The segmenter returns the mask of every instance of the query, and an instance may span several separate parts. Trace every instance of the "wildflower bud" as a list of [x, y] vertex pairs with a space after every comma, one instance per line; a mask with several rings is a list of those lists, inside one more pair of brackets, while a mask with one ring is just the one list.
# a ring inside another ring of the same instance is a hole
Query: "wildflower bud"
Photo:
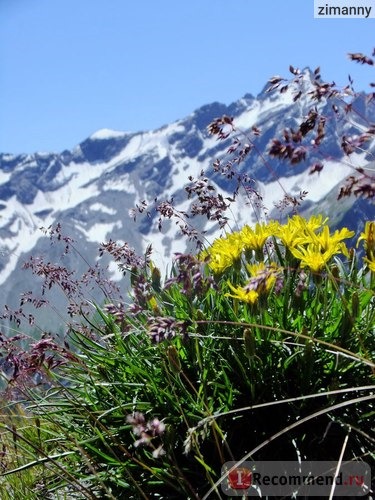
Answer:
[[168, 345], [167, 353], [169, 365], [173, 373], [177, 374], [181, 372], [181, 365], [179, 357], [178, 352], [175, 346], [171, 345], [169, 347]]
[[160, 314], [160, 310], [159, 308], [156, 300], [155, 297], [151, 297], [148, 301], [148, 305], [151, 307], [154, 314], [158, 315]]
[[245, 352], [248, 358], [252, 358], [255, 356], [256, 346], [255, 336], [253, 330], [246, 328], [243, 335], [244, 337]]
[[340, 331], [342, 343], [346, 343], [345, 342], [348, 336], [351, 332], [353, 328], [354, 324], [354, 319], [350, 314], [347, 310], [342, 318], [340, 326]]
[[163, 434], [165, 430], [165, 426], [164, 422], [159, 420], [158, 418], [154, 418], [152, 421], [148, 422], [147, 426], [149, 430], [149, 432], [153, 437], [155, 436], [159, 436]]
[[152, 287], [156, 293], [160, 292], [161, 288], [161, 275], [160, 270], [156, 267], [152, 266], [151, 277], [151, 281]]
[[138, 269], [135, 267], [134, 266], [131, 270], [130, 275], [130, 283], [132, 288], [134, 288], [137, 284], [137, 279], [139, 275]]
[[352, 313], [354, 317], [358, 317], [359, 313], [359, 299], [358, 294], [357, 292], [353, 292], [352, 299]]
[[373, 260], [375, 256], [375, 222], [373, 221], [372, 221], [368, 223], [367, 236], [365, 244], [366, 254], [366, 255], [369, 260]]
[[140, 412], [135, 412], [131, 415], [128, 415], [126, 419], [126, 421], [132, 424], [137, 425], [143, 424], [145, 423], [145, 419], [144, 415]]

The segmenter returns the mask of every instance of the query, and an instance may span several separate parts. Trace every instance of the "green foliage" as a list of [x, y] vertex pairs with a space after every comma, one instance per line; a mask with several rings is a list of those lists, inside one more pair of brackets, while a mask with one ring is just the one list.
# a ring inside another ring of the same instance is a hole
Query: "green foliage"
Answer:
[[[70, 341], [75, 348], [60, 354], [64, 363], [50, 373], [49, 391], [28, 390], [28, 411], [38, 418], [51, 443], [54, 459], [47, 465], [53, 476], [48, 478], [51, 492], [77, 494], [82, 498], [203, 498], [210, 488], [219, 499], [220, 470], [224, 461], [250, 459], [265, 460], [338, 460], [346, 436], [351, 430], [345, 451], [346, 460], [373, 460], [374, 372], [374, 291], [370, 287], [369, 268], [360, 265], [352, 250], [346, 263], [330, 255], [318, 273], [292, 255], [295, 247], [300, 253], [324, 233], [327, 237], [326, 226], [319, 217], [308, 220], [293, 218], [284, 226], [270, 224], [272, 244], [259, 262], [259, 249], [245, 249], [220, 273], [212, 274], [210, 264], [216, 243], [199, 257], [185, 256], [177, 260], [170, 279], [165, 283], [155, 282], [156, 269], [151, 263], [133, 276], [134, 304], [126, 311], [119, 312], [113, 304], [95, 308], [85, 327], [71, 330]], [[307, 241], [299, 239], [298, 246], [285, 245], [275, 234], [294, 224], [305, 224]], [[141, 282], [148, 293], [142, 296], [137, 289]], [[246, 294], [250, 289], [258, 296], [247, 301]], [[234, 293], [231, 282], [245, 294]], [[34, 439], [35, 453], [40, 447]]]

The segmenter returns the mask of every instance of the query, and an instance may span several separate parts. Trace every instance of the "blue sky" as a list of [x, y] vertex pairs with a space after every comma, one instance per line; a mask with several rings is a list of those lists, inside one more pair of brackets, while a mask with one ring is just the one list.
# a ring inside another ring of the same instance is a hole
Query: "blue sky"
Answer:
[[29, 153], [40, 151], [59, 152], [73, 147], [98, 129], [105, 128], [126, 131], [149, 130], [184, 117], [203, 104], [218, 101], [228, 104], [248, 93], [255, 95], [261, 91], [268, 78], [276, 74], [287, 75], [289, 63], [299, 67], [320, 67], [324, 79], [345, 85], [350, 72], [357, 90], [369, 90], [368, 83], [375, 80], [373, 68], [356, 65], [347, 59], [347, 52], [364, 52], [370, 56], [375, 44], [375, 19], [313, 19], [313, 0], [190, 0], [186, 2], [166, 0], [0, 0], [0, 152]]

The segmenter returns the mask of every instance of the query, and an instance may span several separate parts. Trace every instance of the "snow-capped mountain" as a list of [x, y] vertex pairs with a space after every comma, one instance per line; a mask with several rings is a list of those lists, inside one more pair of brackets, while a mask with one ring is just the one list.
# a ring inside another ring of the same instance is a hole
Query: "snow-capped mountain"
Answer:
[[[358, 134], [375, 121], [375, 105], [367, 103], [364, 95], [357, 98], [356, 107], [360, 112], [348, 119], [334, 112], [331, 101], [313, 101], [305, 97], [295, 101], [296, 88], [293, 83], [283, 93], [262, 91], [256, 98], [249, 94], [229, 106], [218, 103], [203, 106], [187, 117], [153, 131], [130, 133], [104, 129], [95, 133], [71, 151], [26, 155], [0, 154], [0, 311], [6, 303], [16, 308], [21, 294], [39, 286], [36, 278], [20, 267], [32, 255], [41, 255], [50, 262], [61, 261], [61, 254], [40, 229], [60, 222], [64, 232], [77, 241], [75, 245], [89, 263], [96, 263], [99, 244], [110, 239], [128, 243], [141, 255], [152, 242], [154, 260], [166, 271], [174, 253], [186, 251], [186, 240], [178, 234], [178, 227], [171, 221], [159, 232], [156, 212], [145, 213], [134, 222], [128, 212], [143, 200], [149, 201], [173, 198], [177, 209], [186, 210], [191, 202], [186, 196], [185, 188], [189, 176], [197, 177], [202, 170], [225, 196], [232, 196], [232, 188], [225, 177], [214, 172], [212, 165], [216, 158], [224, 158], [233, 138], [221, 141], [208, 133], [207, 127], [215, 119], [224, 115], [233, 117], [236, 130], [247, 132], [256, 127], [261, 130], [260, 135], [252, 138], [256, 147], [238, 168], [254, 179], [269, 217], [280, 217], [275, 205], [287, 194], [297, 198], [302, 190], [308, 192], [299, 212], [325, 212], [337, 223], [343, 223], [356, 230], [363, 220], [375, 217], [374, 205], [363, 200], [346, 199], [340, 203], [336, 201], [339, 185], [359, 166], [366, 167], [374, 158], [375, 140], [367, 142], [364, 150], [345, 157], [340, 147], [341, 135]], [[282, 137], [283, 128], [297, 128], [315, 105], [322, 110], [326, 120], [327, 136], [321, 147], [311, 151], [308, 159], [294, 166], [266, 155], [273, 137]], [[254, 223], [254, 211], [240, 198], [232, 213], [236, 224]], [[71, 255], [63, 258], [65, 263], [83, 270], [88, 266], [80, 257], [75, 260]], [[324, 163], [324, 169], [320, 174], [309, 175], [309, 169], [315, 160]], [[313, 86], [311, 73], [305, 70], [305, 85]], [[201, 219], [199, 228], [213, 231], [215, 227], [207, 228], [208, 221]], [[109, 268], [115, 274], [115, 265]]]

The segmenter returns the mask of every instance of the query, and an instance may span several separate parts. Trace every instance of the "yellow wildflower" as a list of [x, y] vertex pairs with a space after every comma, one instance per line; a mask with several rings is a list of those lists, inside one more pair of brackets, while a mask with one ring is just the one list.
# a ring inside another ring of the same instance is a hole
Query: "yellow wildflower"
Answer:
[[200, 254], [200, 259], [204, 260], [208, 259], [208, 265], [214, 273], [221, 273], [235, 264], [240, 260], [243, 249], [243, 244], [238, 233], [233, 233], [224, 238], [216, 239], [211, 246]]
[[246, 264], [246, 267], [250, 275], [254, 277], [255, 276], [264, 270], [266, 266], [264, 262], [259, 262], [252, 264]]
[[241, 237], [245, 250], [253, 250], [258, 251], [262, 250], [265, 243], [268, 237], [272, 235], [278, 224], [276, 222], [272, 222], [268, 224], [261, 224], [257, 223], [254, 229], [247, 225], [245, 225], [239, 233]]
[[273, 263], [267, 266], [262, 262], [261, 263], [249, 264], [246, 266], [251, 276], [250, 280], [245, 286], [241, 287], [242, 286], [235, 287], [228, 281], [228, 285], [234, 293], [225, 294], [228, 296], [252, 305], [256, 303], [259, 299], [268, 295], [271, 290], [274, 286], [278, 287], [282, 284], [280, 280], [280, 270], [275, 263]]
[[312, 231], [314, 232], [318, 229], [324, 225], [325, 225], [328, 220], [327, 216], [323, 221], [323, 215], [319, 214], [317, 215], [312, 215], [307, 221], [306, 219], [302, 217], [297, 215], [293, 216], [296, 225], [300, 227], [300, 229], [308, 233]]
[[234, 293], [235, 294], [227, 294], [225, 295], [247, 303], [252, 305], [256, 303], [258, 299], [259, 295], [258, 292], [252, 289], [247, 289], [243, 287], [235, 287], [230, 283], [228, 282], [229, 287], [231, 288]]
[[308, 267], [314, 272], [319, 272], [325, 267], [327, 263], [332, 257], [336, 253], [335, 248], [331, 247], [324, 252], [321, 252], [317, 246], [311, 244], [306, 247], [300, 246], [297, 248], [290, 248], [291, 252], [301, 263], [302, 267]]
[[336, 230], [331, 236], [329, 227], [325, 226], [322, 231], [318, 234], [312, 234], [311, 241], [319, 247], [320, 251], [324, 253], [330, 249], [334, 249], [334, 253], [343, 253], [348, 257], [348, 251], [346, 246], [341, 240], [346, 239], [352, 237], [355, 233], [347, 228], [343, 228], [339, 230]]
[[280, 225], [276, 232], [275, 236], [277, 236], [281, 241], [286, 248], [292, 248], [300, 244], [305, 242], [305, 235], [301, 231], [300, 227], [289, 220], [286, 225]]
[[294, 257], [300, 260], [302, 267], [308, 266], [313, 272], [320, 272], [326, 265], [329, 260], [336, 254], [342, 253], [348, 257], [348, 251], [346, 246], [343, 242], [344, 239], [352, 237], [355, 231], [351, 231], [347, 228], [340, 229], [331, 234], [329, 227], [325, 225], [320, 233], [316, 234], [309, 226], [305, 227], [307, 232], [305, 238], [306, 246], [299, 244], [294, 248], [291, 247], [290, 250]]
[[289, 218], [287, 223], [284, 225], [279, 225], [275, 234], [287, 248], [293, 248], [301, 244], [308, 243], [311, 236], [318, 229], [327, 221], [327, 217], [323, 220], [323, 215], [314, 215], [308, 220], [298, 215], [294, 215], [293, 217]]
[[251, 276], [250, 282], [246, 285], [246, 288], [252, 288], [260, 294], [266, 294], [270, 292], [277, 280], [280, 275], [281, 269], [273, 262], [266, 266], [263, 261], [259, 263], [251, 264], [247, 264], [246, 267]]

